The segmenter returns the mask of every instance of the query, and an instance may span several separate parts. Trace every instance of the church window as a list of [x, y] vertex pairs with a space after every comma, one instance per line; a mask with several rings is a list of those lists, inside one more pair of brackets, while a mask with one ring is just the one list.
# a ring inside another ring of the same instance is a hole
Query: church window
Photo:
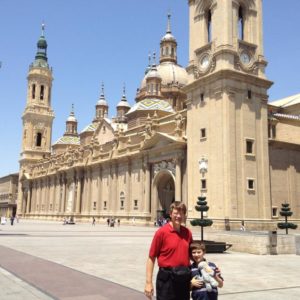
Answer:
[[121, 192], [120, 195], [120, 209], [123, 210], [124, 208], [125, 197], [125, 193], [123, 192]]
[[211, 11], [210, 9], [207, 13], [207, 40], [209, 44], [212, 40], [212, 18]]
[[243, 9], [240, 5], [238, 13], [238, 37], [240, 40], [244, 40], [244, 16]]
[[278, 207], [272, 207], [272, 217], [274, 218], [278, 218]]
[[40, 90], [40, 100], [43, 100], [44, 98], [44, 89], [45, 91], [44, 85], [41, 85]]
[[254, 152], [254, 141], [252, 140], [246, 140], [246, 154], [253, 154]]
[[134, 208], [135, 210], [138, 209], [138, 200], [134, 200]]
[[151, 92], [150, 90], [151, 94], [153, 94], [154, 86], [154, 84], [151, 84]]
[[36, 136], [36, 145], [37, 147], [41, 147], [42, 139], [42, 135], [39, 131]]
[[53, 207], [52, 203], [50, 203], [50, 205], [49, 210], [52, 211]]
[[203, 102], [204, 102], [204, 93], [201, 93], [200, 96], [200, 101]]
[[205, 138], [206, 136], [206, 130], [207, 129], [203, 128], [201, 130], [201, 138]]
[[107, 201], [104, 201], [103, 205], [104, 203], [104, 209], [107, 209]]
[[250, 99], [252, 99], [252, 91], [250, 90], [248, 90], [247, 94], [247, 98]]
[[274, 124], [269, 124], [268, 127], [268, 137], [274, 139], [276, 138], [276, 125]]
[[169, 47], [166, 47], [166, 55], [169, 55]]
[[93, 210], [96, 210], [96, 202], [93, 202]]
[[254, 190], [254, 179], [248, 179], [247, 182], [247, 186], [248, 190]]
[[172, 46], [171, 51], [171, 56], [174, 57], [174, 48]]
[[32, 86], [32, 99], [35, 99], [36, 86], [34, 83]]

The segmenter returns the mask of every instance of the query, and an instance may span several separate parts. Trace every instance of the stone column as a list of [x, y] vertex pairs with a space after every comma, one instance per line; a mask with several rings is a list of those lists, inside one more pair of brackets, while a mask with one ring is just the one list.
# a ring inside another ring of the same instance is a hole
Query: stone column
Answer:
[[177, 157], [175, 160], [176, 167], [175, 182], [175, 201], [181, 202], [182, 201], [181, 196], [181, 191], [182, 187], [181, 182], [181, 161], [182, 161], [181, 157]]
[[127, 163], [126, 180], [126, 186], [127, 190], [126, 193], [125, 206], [125, 210], [128, 214], [130, 212], [131, 208], [132, 199], [131, 194], [131, 181], [132, 183], [131, 174], [131, 161], [129, 158]]
[[109, 184], [110, 188], [110, 194], [109, 205], [109, 209], [113, 215], [116, 211], [117, 201], [117, 186], [116, 177], [117, 167], [116, 163], [112, 163], [111, 165], [110, 176], [111, 179]]
[[75, 210], [76, 214], [80, 214], [81, 210], [81, 196], [82, 180], [82, 175], [80, 171], [78, 171], [77, 174], [77, 186], [76, 201]]
[[29, 185], [27, 197], [27, 200], [26, 205], [25, 212], [27, 215], [30, 211], [30, 209], [32, 198], [32, 186], [30, 183]]
[[51, 192], [52, 195], [50, 199], [51, 199], [50, 201], [52, 204], [52, 212], [53, 214], [55, 210], [56, 196], [56, 179], [55, 174], [52, 179], [52, 192], [51, 190], [52, 194]]
[[33, 213], [35, 211], [36, 205], [36, 183], [34, 180], [32, 183], [32, 198], [30, 210], [30, 213]]
[[22, 190], [22, 199], [21, 204], [22, 202], [21, 212], [24, 217], [27, 201], [27, 197], [26, 188], [23, 187]]
[[91, 206], [92, 190], [92, 169], [88, 169], [87, 178], [87, 196], [86, 203], [87, 213], [91, 213]]
[[65, 212], [65, 198], [66, 190], [65, 183], [66, 185], [65, 181], [65, 177], [64, 174], [62, 174], [60, 180], [60, 196], [61, 194], [60, 203], [60, 212], [63, 213]]
[[97, 183], [98, 181], [97, 197], [97, 212], [98, 214], [101, 210], [101, 204], [102, 196], [101, 198], [102, 192], [102, 167], [103, 166], [99, 165]]
[[146, 213], [150, 213], [150, 190], [151, 186], [150, 177], [150, 164], [147, 162], [145, 162], [144, 165], [145, 178], [144, 185], [145, 192], [144, 207], [144, 212]]

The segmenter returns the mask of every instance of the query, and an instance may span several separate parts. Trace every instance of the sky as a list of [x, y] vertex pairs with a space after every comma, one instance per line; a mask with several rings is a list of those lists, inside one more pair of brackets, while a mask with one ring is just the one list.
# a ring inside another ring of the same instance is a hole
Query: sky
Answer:
[[[21, 117], [25, 108], [27, 89], [27, 76], [29, 65], [33, 62], [36, 51], [36, 44], [41, 34], [41, 23], [45, 22], [45, 34], [48, 45], [48, 61], [53, 70], [54, 79], [52, 89], [52, 107], [55, 113], [53, 125], [52, 143], [62, 136], [65, 130], [65, 123], [73, 103], [78, 123], [79, 132], [93, 120], [95, 113], [95, 106], [100, 95], [102, 81], [105, 87], [105, 97], [109, 104], [109, 117], [115, 116], [115, 107], [121, 98], [124, 82], [126, 87], [126, 95], [129, 102], [133, 106], [136, 92], [144, 76], [144, 71], [148, 64], [148, 54], [155, 51], [159, 54], [159, 41], [166, 31], [167, 15], [171, 11], [171, 29], [178, 42], [178, 63], [184, 67], [188, 64], [188, 0], [25, 0], [0, 0], [0, 61], [2, 65], [0, 71], [0, 177], [17, 172], [19, 168], [18, 162], [21, 148], [22, 122]], [[265, 56], [268, 62], [267, 77], [274, 83], [269, 92], [269, 100], [273, 101], [291, 95], [300, 93], [299, 75], [300, 65], [300, 20], [298, 16], [300, 9], [300, 0], [294, 0], [279, 0], [263, 0], [264, 16], [264, 44]]]

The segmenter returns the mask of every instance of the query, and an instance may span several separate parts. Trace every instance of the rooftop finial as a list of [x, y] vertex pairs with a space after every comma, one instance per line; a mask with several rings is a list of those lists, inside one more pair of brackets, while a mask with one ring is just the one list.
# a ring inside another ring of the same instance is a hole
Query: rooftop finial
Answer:
[[123, 86], [123, 98], [127, 97], [126, 96], [126, 86], [124, 81]]
[[153, 65], [156, 66], [156, 53], [154, 50], [153, 55]]
[[101, 96], [104, 96], [104, 84], [102, 81], [101, 86]]
[[44, 20], [42, 23], [42, 27], [41, 25], [42, 29], [42, 34], [40, 35], [44, 36], [45, 26]]
[[74, 103], [72, 103], [71, 112], [72, 115], [74, 115]]
[[171, 19], [170, 21], [171, 17], [171, 13], [169, 12], [168, 12], [168, 18], [167, 29], [167, 33], [171, 33]]
[[150, 68], [151, 64], [151, 52], [149, 52], [148, 56], [148, 60], [149, 64], [148, 64]]

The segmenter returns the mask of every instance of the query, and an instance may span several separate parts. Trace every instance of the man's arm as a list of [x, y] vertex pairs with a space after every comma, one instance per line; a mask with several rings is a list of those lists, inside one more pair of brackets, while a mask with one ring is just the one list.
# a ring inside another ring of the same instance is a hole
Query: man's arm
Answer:
[[155, 258], [148, 257], [146, 265], [146, 278], [145, 291], [144, 289], [145, 294], [148, 299], [152, 299], [153, 293], [154, 295], [153, 280], [152, 282], [154, 266], [155, 262]]

